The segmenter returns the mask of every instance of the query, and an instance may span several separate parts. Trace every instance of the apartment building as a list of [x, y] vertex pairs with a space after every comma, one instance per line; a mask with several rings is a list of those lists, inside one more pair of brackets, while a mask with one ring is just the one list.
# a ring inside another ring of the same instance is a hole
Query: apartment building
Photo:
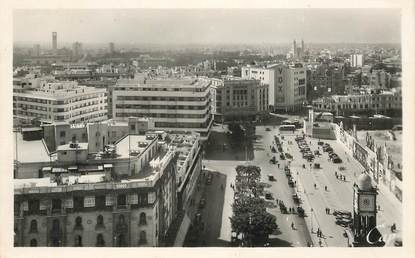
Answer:
[[91, 121], [101, 121], [107, 119], [107, 93], [106, 89], [99, 89], [91, 87], [81, 86], [76, 82], [68, 81], [59, 82], [57, 81], [41, 81], [37, 87], [31, 87], [34, 85], [15, 85], [13, 95], [13, 114], [15, 119], [22, 121], [30, 121], [34, 119], [38, 119], [45, 123], [61, 122], [76, 123]]
[[193, 78], [167, 79], [118, 80], [117, 84], [110, 90], [111, 96], [113, 119], [125, 121], [130, 117], [148, 117], [154, 119], [154, 126], [156, 130], [177, 131], [191, 131], [201, 133], [202, 140], [208, 138], [213, 119], [211, 112], [210, 83], [206, 78]]

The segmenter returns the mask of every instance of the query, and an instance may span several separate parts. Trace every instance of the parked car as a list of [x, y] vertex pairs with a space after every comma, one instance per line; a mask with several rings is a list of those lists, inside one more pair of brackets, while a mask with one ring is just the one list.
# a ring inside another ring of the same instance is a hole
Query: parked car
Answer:
[[283, 160], [285, 160], [285, 156], [284, 153], [281, 153], [280, 155], [280, 159]]
[[305, 213], [304, 209], [300, 206], [298, 206], [297, 209], [298, 216], [303, 217], [304, 217]]
[[271, 129], [270, 128], [266, 128], [266, 131], [271, 131]]
[[322, 141], [318, 141], [318, 145], [322, 146], [323, 144], [324, 146], [324, 142]]
[[353, 222], [352, 218], [339, 218], [341, 219], [336, 219], [336, 223], [335, 221], [336, 224], [344, 227], [348, 227]]
[[321, 167], [320, 163], [314, 163], [314, 168], [316, 169], [320, 169]]
[[265, 199], [269, 200], [273, 199], [272, 194], [270, 193], [265, 193]]
[[333, 162], [336, 163], [342, 163], [342, 160], [338, 157], [337, 157], [333, 159]]
[[268, 177], [269, 181], [275, 181], [275, 179], [273, 175], [271, 174], [269, 174]]
[[352, 215], [352, 213], [350, 211], [344, 210], [334, 210], [333, 213], [334, 216], [343, 215], [353, 216]]

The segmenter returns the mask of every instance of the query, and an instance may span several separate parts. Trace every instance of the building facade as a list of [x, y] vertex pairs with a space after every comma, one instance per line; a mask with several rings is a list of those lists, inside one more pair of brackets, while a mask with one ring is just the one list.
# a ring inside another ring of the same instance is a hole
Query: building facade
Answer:
[[74, 82], [52, 82], [44, 81], [39, 84], [39, 88], [33, 88], [29, 85], [25, 86], [14, 87], [13, 98], [13, 112], [14, 118], [25, 121], [34, 119], [38, 119], [45, 123], [59, 122], [78, 123], [92, 121], [101, 121], [107, 119], [107, 94], [106, 89], [99, 89], [91, 87], [81, 86]]
[[364, 63], [364, 58], [362, 54], [352, 54], [354, 55], [350, 55], [350, 61], [351, 67], [363, 67]]
[[202, 138], [206, 139], [209, 135], [213, 120], [211, 112], [210, 84], [209, 80], [202, 78], [184, 78], [182, 79], [157, 79], [153, 80], [145, 79], [141, 82], [140, 80], [119, 80], [115, 86], [111, 90], [112, 112], [114, 120], [122, 120], [126, 121], [129, 117], [148, 117], [154, 119], [154, 126], [156, 130], [177, 131], [192, 131], [200, 133]]
[[52, 32], [52, 49], [55, 54], [57, 51], [57, 32]]
[[376, 114], [397, 115], [402, 113], [402, 94], [400, 90], [395, 91], [385, 91], [378, 94], [373, 94], [369, 93], [365, 94], [343, 95], [345, 96], [337, 95], [333, 95], [335, 96], [321, 98], [313, 101], [313, 108], [318, 111], [325, 111], [332, 112], [337, 115], [367, 114], [366, 115]]
[[269, 103], [273, 111], [293, 111], [301, 109], [305, 103], [307, 90], [306, 89], [306, 68], [302, 64], [298, 63], [292, 65], [280, 64], [270, 67], [273, 71], [270, 77], [270, 94]]
[[223, 80], [223, 86], [218, 86], [216, 90], [216, 113], [219, 120], [244, 120], [246, 119], [253, 120], [260, 116], [265, 115], [268, 111], [268, 84], [261, 84], [259, 80], [234, 78], [235, 77], [230, 77]]
[[57, 160], [43, 168], [43, 178], [15, 179], [15, 246], [88, 246], [92, 247], [113, 246], [121, 247], [134, 246], [158, 246], [163, 245], [164, 237], [174, 217], [176, 210], [176, 181], [177, 159], [175, 151], [158, 145], [157, 137], [149, 135], [144, 136], [130, 135], [118, 141], [115, 148], [118, 155], [99, 159], [88, 155], [87, 148], [81, 144], [72, 143], [67, 145], [60, 146], [57, 151]]

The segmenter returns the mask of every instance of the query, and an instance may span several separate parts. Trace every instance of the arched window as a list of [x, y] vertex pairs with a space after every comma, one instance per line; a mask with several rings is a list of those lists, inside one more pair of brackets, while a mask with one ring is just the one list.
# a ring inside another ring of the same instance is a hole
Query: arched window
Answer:
[[141, 231], [140, 233], [139, 244], [146, 244], [147, 242], [146, 235], [146, 231]]
[[82, 230], [83, 228], [82, 223], [82, 219], [79, 215], [77, 218], [76, 216], [75, 223], [75, 229], [77, 229]]
[[31, 239], [30, 244], [31, 247], [37, 247], [37, 240], [35, 239]]
[[96, 246], [99, 247], [103, 247], [105, 246], [105, 242], [104, 238], [102, 234], [98, 234], [97, 237], [96, 242]]
[[77, 247], [82, 247], [82, 237], [80, 235], [76, 235], [75, 238], [75, 242], [74, 246]]
[[99, 226], [104, 226], [104, 219], [102, 215], [98, 215], [97, 217], [97, 221], [96, 225]]
[[146, 215], [143, 211], [140, 215], [139, 222], [140, 225], [145, 225], [147, 224], [146, 219]]
[[35, 220], [31, 220], [30, 225], [30, 229], [29, 233], [37, 233], [38, 231], [37, 221]]

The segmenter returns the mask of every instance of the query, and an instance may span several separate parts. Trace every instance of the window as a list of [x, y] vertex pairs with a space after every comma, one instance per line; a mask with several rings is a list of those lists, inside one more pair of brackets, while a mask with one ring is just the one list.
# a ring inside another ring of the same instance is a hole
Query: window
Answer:
[[102, 209], [106, 207], [105, 201], [106, 203], [106, 199], [105, 195], [101, 195], [103, 196], [96, 196], [95, 199], [95, 205], [98, 209]]
[[80, 196], [75, 196], [74, 199], [74, 210], [81, 210], [84, 206], [84, 197]]
[[84, 246], [82, 244], [82, 237], [80, 235], [76, 235], [75, 237], [74, 246], [76, 247], [80, 247]]
[[38, 233], [38, 229], [37, 222], [36, 220], [31, 220], [30, 224], [30, 228], [29, 233]]
[[126, 195], [122, 194], [120, 195], [118, 195], [117, 198], [117, 205], [120, 206], [125, 206], [126, 204]]
[[74, 229], [79, 230], [83, 230], [82, 219], [79, 215], [77, 218], [76, 216]]
[[52, 210], [58, 211], [56, 210], [61, 210], [61, 200], [59, 199], [52, 199]]
[[97, 236], [96, 243], [96, 247], [104, 247], [105, 245], [105, 243], [104, 238], [102, 234], [98, 234]]
[[143, 211], [140, 215], [139, 224], [141, 225], [145, 225], [147, 224], [146, 219], [146, 215]]
[[147, 242], [146, 235], [146, 231], [141, 231], [140, 234], [139, 240], [139, 244], [146, 244]]
[[96, 226], [99, 227], [103, 227], [104, 225], [104, 219], [102, 215], [98, 215], [97, 217], [97, 221]]
[[30, 243], [30, 247], [37, 247], [37, 240], [35, 239], [31, 239]]
[[32, 200], [29, 200], [28, 203], [29, 209], [29, 213], [34, 213], [39, 212], [40, 208], [40, 201], [36, 199]]
[[66, 132], [65, 131], [61, 131], [60, 133], [60, 137], [65, 137], [66, 136]]

